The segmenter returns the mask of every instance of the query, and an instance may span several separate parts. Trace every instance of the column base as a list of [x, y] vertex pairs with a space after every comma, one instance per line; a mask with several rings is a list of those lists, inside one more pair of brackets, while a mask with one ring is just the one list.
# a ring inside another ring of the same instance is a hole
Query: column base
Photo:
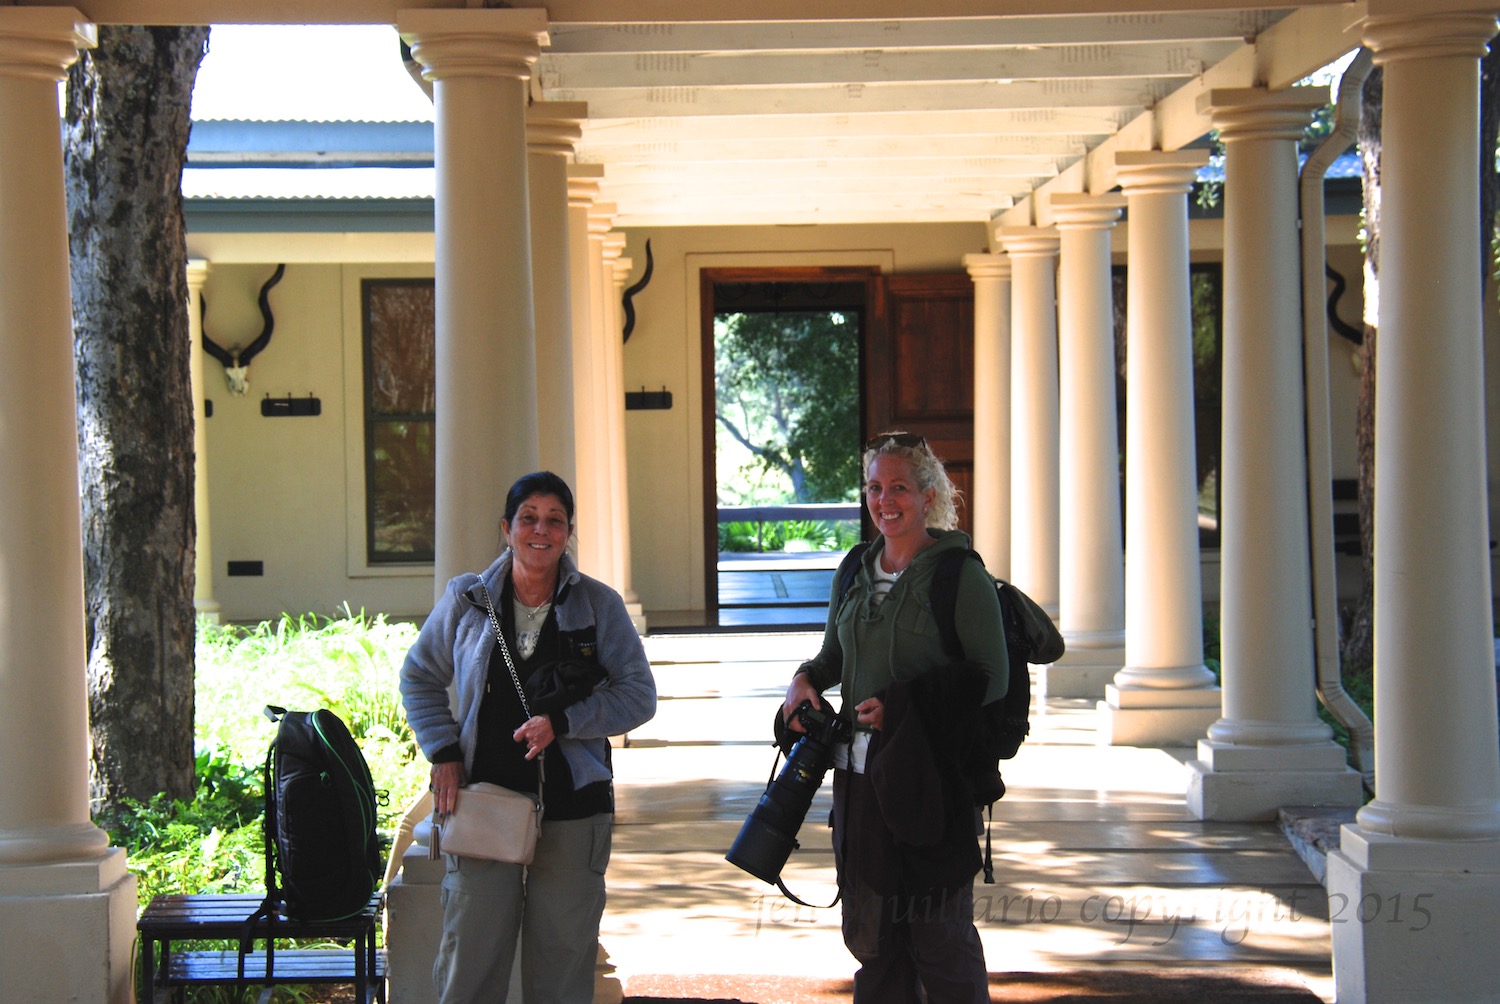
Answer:
[[1103, 698], [1107, 686], [1124, 665], [1124, 644], [1119, 646], [1094, 648], [1069, 647], [1061, 659], [1053, 664], [1037, 667], [1038, 688], [1040, 696], [1047, 698]]
[[1369, 832], [1354, 824], [1343, 827], [1340, 849], [1329, 854], [1327, 878], [1336, 995], [1340, 1003], [1492, 1000], [1500, 983], [1500, 954], [1494, 951], [1494, 932], [1500, 925], [1500, 841], [1447, 841], [1400, 838]]
[[1345, 750], [1334, 742], [1292, 746], [1244, 746], [1203, 740], [1198, 743], [1198, 759], [1189, 762], [1190, 777], [1186, 798], [1189, 811], [1199, 820], [1238, 821], [1274, 820], [1280, 808], [1287, 805], [1358, 806], [1363, 802], [1362, 777], [1348, 766]]
[[1114, 683], [1106, 686], [1105, 700], [1097, 702], [1099, 744], [1152, 747], [1171, 746], [1192, 746], [1204, 737], [1208, 729], [1222, 715], [1222, 693], [1219, 687], [1193, 688], [1123, 688]]
[[406, 1004], [434, 1004], [436, 997], [432, 970], [442, 933], [443, 919], [440, 891], [446, 869], [443, 860], [429, 861], [426, 843], [413, 842], [403, 853], [401, 870], [388, 886], [386, 896], [385, 939], [388, 956], [388, 999]]
[[626, 610], [638, 634], [642, 636], [646, 636], [648, 627], [647, 618], [644, 612], [643, 606], [639, 600], [626, 602]]
[[0, 973], [5, 974], [5, 999], [20, 1001], [98, 1001], [113, 1004], [131, 1004], [134, 1000], [134, 946], [136, 937], [137, 879], [125, 869], [126, 852], [112, 847], [102, 858], [70, 862], [0, 867]]

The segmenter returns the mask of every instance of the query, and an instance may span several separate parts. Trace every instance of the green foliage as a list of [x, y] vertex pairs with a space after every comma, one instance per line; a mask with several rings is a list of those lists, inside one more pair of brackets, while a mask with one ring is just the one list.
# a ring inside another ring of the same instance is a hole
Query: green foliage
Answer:
[[111, 833], [111, 843], [126, 849], [128, 865], [138, 878], [141, 905], [157, 894], [188, 891], [218, 893], [241, 892], [263, 889], [263, 844], [260, 822], [263, 809], [261, 776], [257, 767], [239, 762], [223, 748], [201, 748], [196, 759], [198, 790], [192, 801], [170, 800], [160, 794], [145, 804], [127, 798], [123, 809], [95, 821]]
[[198, 792], [190, 803], [158, 797], [98, 822], [111, 833], [113, 843], [126, 849], [128, 865], [138, 877], [141, 904], [158, 894], [181, 892], [256, 892], [264, 889], [262, 769], [277, 726], [261, 712], [266, 703], [298, 710], [330, 709], [342, 718], [361, 747], [379, 791], [387, 793], [377, 823], [385, 834], [394, 830], [405, 810], [425, 789], [427, 778], [397, 693], [397, 670], [418, 629], [345, 609], [341, 617], [290, 616], [248, 627], [198, 624], [196, 729]]
[[836, 311], [726, 313], [715, 318], [715, 374], [720, 456], [728, 456], [733, 443], [749, 458], [734, 477], [720, 477], [720, 501], [729, 504], [784, 501], [801, 502], [853, 501], [859, 486], [858, 317]]
[[721, 523], [718, 529], [718, 547], [721, 552], [810, 552], [845, 551], [858, 542], [860, 530], [858, 520], [803, 520], [802, 521], [750, 522], [741, 521]]

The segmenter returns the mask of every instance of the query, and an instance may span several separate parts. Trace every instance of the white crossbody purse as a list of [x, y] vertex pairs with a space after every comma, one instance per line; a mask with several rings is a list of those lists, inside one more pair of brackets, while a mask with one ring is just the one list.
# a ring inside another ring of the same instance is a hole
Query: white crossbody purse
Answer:
[[[544, 812], [545, 752], [538, 756], [538, 789], [535, 795], [516, 791], [489, 782], [475, 782], [459, 789], [454, 812], [446, 817], [433, 814], [429, 854], [432, 858], [443, 853], [526, 865], [532, 862]], [[489, 617], [501, 652], [527, 718], [531, 713], [488, 589], [481, 580]]]

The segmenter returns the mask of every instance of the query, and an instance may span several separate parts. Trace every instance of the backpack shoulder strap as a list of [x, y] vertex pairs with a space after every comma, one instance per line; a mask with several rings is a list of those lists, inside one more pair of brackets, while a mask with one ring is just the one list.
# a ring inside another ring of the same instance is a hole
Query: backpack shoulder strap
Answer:
[[838, 584], [838, 605], [842, 602], [857, 575], [860, 563], [864, 554], [868, 549], [870, 543], [862, 541], [856, 544], [849, 550], [841, 561], [837, 569], [835, 578]]
[[931, 608], [937, 621], [943, 647], [949, 656], [957, 661], [965, 657], [956, 626], [956, 606], [958, 586], [965, 561], [971, 558], [984, 564], [979, 555], [970, 549], [948, 551], [939, 556], [930, 588], [930, 598]]

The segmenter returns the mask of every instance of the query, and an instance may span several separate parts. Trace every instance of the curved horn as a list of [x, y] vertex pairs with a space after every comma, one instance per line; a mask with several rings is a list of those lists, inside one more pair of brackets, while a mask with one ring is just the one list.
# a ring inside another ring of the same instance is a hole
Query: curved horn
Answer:
[[243, 367], [248, 366], [252, 359], [269, 344], [274, 328], [274, 320], [269, 301], [269, 292], [283, 277], [286, 264], [279, 264], [273, 274], [262, 287], [259, 296], [259, 305], [265, 323], [261, 334], [238, 354], [237, 360], [239, 365]]
[[218, 361], [227, 368], [235, 365], [234, 355], [214, 341], [208, 334], [206, 330], [206, 298], [200, 297], [200, 329], [202, 333], [202, 346], [205, 352]]
[[1334, 283], [1334, 287], [1329, 294], [1326, 311], [1329, 323], [1334, 332], [1357, 346], [1363, 344], [1363, 330], [1344, 322], [1337, 312], [1338, 304], [1345, 291], [1347, 284], [1344, 276], [1325, 262], [1325, 276]]
[[654, 268], [654, 263], [651, 247], [651, 242], [648, 238], [645, 245], [646, 259], [644, 272], [640, 280], [625, 290], [622, 299], [622, 307], [624, 315], [623, 340], [628, 342], [635, 324], [635, 313], [632, 300], [635, 295], [644, 289], [651, 279]]

